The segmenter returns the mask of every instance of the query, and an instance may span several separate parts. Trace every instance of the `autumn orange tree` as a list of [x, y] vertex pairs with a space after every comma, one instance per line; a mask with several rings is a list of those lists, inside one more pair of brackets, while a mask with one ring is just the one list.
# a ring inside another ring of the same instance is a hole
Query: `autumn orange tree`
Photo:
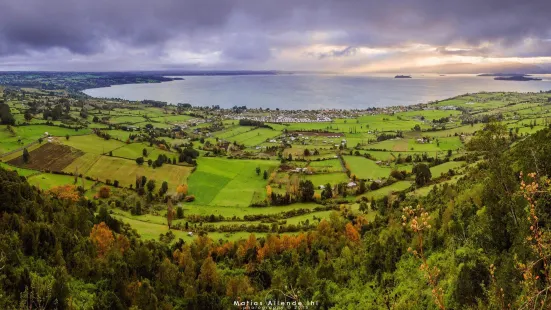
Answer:
[[92, 242], [96, 247], [98, 253], [98, 257], [102, 258], [113, 246], [114, 242], [114, 237], [113, 233], [110, 229], [105, 223], [104, 221], [99, 224], [94, 225], [90, 234], [90, 238]]
[[68, 200], [74, 202], [78, 201], [80, 197], [79, 193], [76, 186], [74, 185], [60, 185], [62, 186], [57, 186], [50, 189], [49, 192], [51, 194], [55, 197], [59, 199]]
[[358, 232], [354, 226], [350, 223], [347, 223], [345, 227], [345, 234], [347, 238], [347, 239], [354, 243], [358, 243], [360, 240], [360, 236]]
[[199, 285], [200, 286], [207, 291], [215, 291], [219, 283], [220, 278], [216, 268], [216, 264], [213, 260], [211, 256], [208, 256], [204, 261], [201, 267], [199, 276], [197, 280]]
[[110, 195], [111, 189], [107, 186], [102, 186], [98, 192], [99, 199], [100, 198], [105, 199], [110, 197]]

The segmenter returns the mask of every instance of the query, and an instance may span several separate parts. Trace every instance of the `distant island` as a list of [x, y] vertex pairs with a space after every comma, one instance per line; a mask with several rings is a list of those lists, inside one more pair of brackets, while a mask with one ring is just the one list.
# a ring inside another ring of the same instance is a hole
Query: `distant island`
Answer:
[[395, 78], [413, 78], [409, 75], [396, 75]]
[[534, 78], [522, 75], [515, 75], [513, 76], [503, 76], [495, 77], [494, 80], [515, 81], [540, 81], [543, 79], [539, 78]]
[[520, 76], [530, 76], [529, 74], [517, 73], [482, 73], [484, 74], [479, 74], [476, 76], [487, 77], [503, 77]]

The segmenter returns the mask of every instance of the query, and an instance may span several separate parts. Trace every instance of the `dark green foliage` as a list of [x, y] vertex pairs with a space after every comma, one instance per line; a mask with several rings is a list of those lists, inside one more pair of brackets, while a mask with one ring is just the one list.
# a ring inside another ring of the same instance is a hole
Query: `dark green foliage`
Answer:
[[159, 190], [159, 194], [160, 196], [164, 196], [168, 190], [168, 184], [165, 180], [162, 184], [160, 189]]
[[299, 190], [301, 197], [301, 201], [306, 202], [314, 201], [313, 200], [314, 190], [314, 186], [312, 182], [309, 180], [305, 180], [307, 181], [300, 181], [299, 186]]
[[24, 147], [23, 152], [23, 159], [24, 163], [28, 163], [30, 159], [30, 155], [26, 147], [25, 149]]
[[412, 171], [415, 175], [415, 181], [418, 187], [419, 186], [423, 186], [427, 184], [431, 180], [432, 176], [431, 172], [429, 168], [426, 164], [422, 163], [421, 163], [414, 166]]
[[0, 102], [0, 122], [1, 124], [10, 125], [15, 125], [15, 119], [12, 114], [8, 105], [2, 102]]
[[148, 191], [151, 192], [155, 189], [156, 184], [155, 180], [149, 180], [146, 185]]
[[176, 210], [176, 216], [179, 220], [180, 219], [184, 218], [184, 211], [182, 207], [180, 206], [178, 206]]
[[325, 199], [331, 199], [333, 196], [332, 187], [330, 183], [327, 183], [324, 187], [323, 191], [322, 192], [322, 197]]

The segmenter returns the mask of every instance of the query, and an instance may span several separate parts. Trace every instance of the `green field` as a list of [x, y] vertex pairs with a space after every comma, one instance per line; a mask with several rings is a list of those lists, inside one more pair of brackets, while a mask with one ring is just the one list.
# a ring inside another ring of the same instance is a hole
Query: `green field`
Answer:
[[251, 160], [230, 160], [223, 158], [204, 158], [199, 158], [197, 170], [193, 173], [189, 179], [189, 192], [195, 196], [198, 204], [202, 204], [230, 206], [247, 206], [255, 199], [262, 200], [265, 196], [265, 187], [267, 183], [263, 178], [262, 174], [256, 175], [255, 168], [260, 167], [261, 171], [271, 171], [277, 167], [277, 162], [273, 161]]
[[152, 118], [153, 121], [166, 123], [169, 124], [173, 124], [182, 123], [192, 119], [192, 117], [188, 115], [163, 115], [163, 116]]
[[453, 170], [462, 166], [466, 163], [465, 162], [461, 162], [452, 161], [445, 163], [444, 163], [430, 168], [431, 172], [433, 178], [439, 177], [441, 174], [446, 173], [451, 169]]
[[65, 172], [74, 173], [76, 170], [79, 173], [87, 174], [86, 173], [95, 163], [101, 156], [101, 155], [94, 154], [90, 153], [86, 153], [76, 159], [64, 169], [62, 170]]
[[316, 172], [341, 172], [343, 169], [341, 165], [340, 160], [336, 159], [329, 159], [331, 160], [315, 161], [311, 161], [308, 166], [313, 168]]
[[59, 137], [82, 135], [90, 134], [90, 129], [80, 129], [77, 131], [74, 129], [63, 128], [55, 126], [41, 125], [34, 125], [13, 127], [14, 134], [7, 130], [7, 126], [3, 125], [0, 125], [0, 154], [4, 153], [23, 147], [28, 144], [36, 141], [42, 137], [46, 137], [46, 133], [52, 136]]
[[462, 147], [463, 145], [459, 137], [439, 137], [426, 143], [418, 142], [417, 139], [405, 139], [399, 138], [388, 140], [381, 142], [371, 144], [367, 147], [375, 149], [381, 149], [389, 151], [400, 152], [443, 152], [449, 150], [456, 150]]
[[176, 158], [177, 160], [178, 154], [176, 153], [162, 150], [156, 147], [150, 147], [149, 144], [141, 143], [130, 143], [114, 150], [113, 152], [113, 156], [122, 157], [134, 160], [139, 157], [143, 157], [143, 149], [146, 149], [148, 155], [144, 158], [146, 162], [149, 159], [155, 160], [161, 154], [166, 155], [170, 159]]
[[455, 175], [449, 180], [445, 181], [435, 184], [419, 188], [415, 190], [410, 193], [411, 195], [420, 196], [425, 196], [436, 186], [442, 186], [445, 184], [454, 184], [463, 176], [459, 175]]
[[[36, 186], [46, 190], [58, 186], [67, 185], [67, 184], [71, 185], [82, 186], [82, 179], [78, 177], [78, 181], [75, 185], [73, 176], [53, 174], [49, 173], [40, 173], [42, 174], [35, 175], [28, 178], [29, 183]], [[84, 189], [90, 189], [94, 182], [88, 180], [84, 180]]]
[[0, 162], [0, 167], [4, 168], [4, 169], [12, 171], [16, 171], [20, 176], [24, 176], [27, 177], [33, 175], [38, 174], [41, 172], [34, 170], [26, 169], [13, 166], [7, 164], [2, 162]]
[[399, 181], [387, 186], [383, 187], [374, 191], [369, 191], [368, 193], [361, 195], [366, 197], [369, 199], [373, 198], [375, 199], [379, 199], [391, 193], [395, 192], [399, 192], [409, 188], [413, 183], [409, 181]]
[[109, 152], [121, 147], [125, 145], [124, 143], [113, 139], [106, 140], [95, 135], [87, 135], [81, 136], [72, 137], [68, 140], [64, 139], [64, 138], [59, 140], [64, 144], [80, 150], [86, 153], [97, 154], [97, 155], [106, 154]]
[[312, 181], [315, 187], [319, 187], [320, 185], [324, 185], [328, 183], [333, 184], [345, 182], [346, 182], [350, 181], [346, 174], [342, 172], [337, 172], [339, 173], [327, 173], [308, 175], [303, 176], [304, 179]]
[[354, 174], [360, 179], [372, 179], [370, 180], [386, 178], [390, 175], [391, 169], [392, 168], [380, 165], [375, 162], [369, 159], [359, 156], [344, 156], [344, 160], [349, 166], [352, 174]]
[[128, 116], [112, 115], [110, 119], [109, 120], [110, 123], [115, 124], [134, 124], [139, 123], [144, 121], [144, 117], [136, 116]]

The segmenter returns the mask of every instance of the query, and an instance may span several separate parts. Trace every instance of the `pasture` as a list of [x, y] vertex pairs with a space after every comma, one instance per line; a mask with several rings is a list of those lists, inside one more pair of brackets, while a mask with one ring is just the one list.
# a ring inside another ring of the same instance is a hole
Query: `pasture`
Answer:
[[84, 152], [98, 155], [105, 154], [110, 152], [125, 145], [124, 143], [114, 139], [106, 140], [102, 138], [95, 135], [86, 135], [84, 136], [79, 136], [71, 137], [68, 141], [64, 138], [58, 140], [62, 143]]
[[[28, 182], [32, 185], [36, 186], [44, 190], [48, 190], [53, 187], [65, 185], [71, 185], [82, 186], [82, 178], [78, 178], [77, 183], [74, 182], [74, 176], [63, 175], [48, 173], [43, 173], [29, 177], [28, 178]], [[84, 179], [84, 189], [90, 189], [95, 182], [87, 180]]]
[[319, 187], [320, 185], [324, 185], [328, 183], [333, 184], [347, 182], [349, 181], [349, 179], [345, 173], [341, 172], [337, 173], [327, 173], [308, 175], [303, 175], [301, 178], [312, 181], [315, 187]]
[[340, 162], [340, 160], [336, 159], [331, 159], [329, 160], [311, 161], [308, 166], [314, 169], [314, 171], [319, 173], [334, 172], [342, 172], [343, 168]]
[[409, 181], [399, 181], [387, 186], [386, 186], [376, 190], [367, 192], [367, 193], [360, 196], [358, 197], [362, 197], [364, 196], [369, 199], [373, 198], [374, 199], [379, 199], [392, 193], [399, 192], [408, 189], [413, 183]]
[[45, 138], [47, 133], [52, 136], [57, 137], [64, 137], [67, 135], [72, 136], [89, 134], [91, 129], [80, 129], [78, 130], [46, 125], [39, 125], [17, 126], [19, 127], [12, 126], [13, 133], [7, 129], [6, 125], [0, 125], [0, 154], [6, 153], [25, 146], [26, 145], [36, 141], [40, 138]]
[[242, 133], [228, 138], [231, 143], [235, 141], [240, 144], [244, 144], [246, 146], [255, 146], [260, 144], [264, 142], [268, 139], [270, 139], [281, 135], [281, 132], [266, 128], [258, 128], [253, 130]]
[[[160, 154], [166, 155], [170, 159], [177, 158], [178, 154], [174, 152], [164, 151], [156, 147], [150, 147], [149, 144], [141, 143], [130, 143], [114, 150], [113, 152], [113, 156], [126, 158], [134, 160], [139, 157], [143, 157], [146, 162], [149, 159], [155, 160]], [[147, 152], [147, 156], [143, 156], [143, 152], [144, 148]]]
[[39, 171], [22, 168], [16, 167], [17, 166], [12, 166], [2, 162], [0, 162], [0, 167], [10, 171], [16, 171], [20, 176], [24, 176], [26, 177], [40, 173]]
[[370, 180], [386, 178], [390, 175], [391, 169], [390, 167], [384, 166], [379, 165], [373, 161], [360, 156], [344, 156], [344, 160], [350, 168], [352, 174], [356, 175], [357, 178], [362, 179], [372, 179]]
[[462, 166], [466, 163], [465, 162], [457, 161], [449, 161], [451, 162], [444, 163], [430, 168], [431, 173], [433, 178], [438, 178], [441, 174], [446, 173], [451, 169], [453, 170]]
[[86, 153], [81, 156], [77, 158], [62, 170], [65, 172], [74, 173], [76, 170], [79, 173], [85, 174], [92, 166], [101, 156], [101, 155], [94, 154], [90, 153]]
[[186, 182], [188, 177], [191, 173], [192, 168], [181, 166], [165, 164], [161, 167], [155, 168], [151, 168], [146, 165], [138, 165], [135, 161], [121, 158], [106, 156], [100, 156], [94, 164], [89, 169], [86, 173], [86, 175], [104, 182], [107, 180], [118, 180], [121, 186], [128, 187], [135, 184], [136, 176], [146, 176], [148, 180], [152, 179], [156, 181], [157, 190], [163, 181], [167, 181], [169, 186], [169, 192], [173, 192], [178, 185]]
[[[249, 206], [255, 197], [260, 200], [265, 198], [265, 188], [267, 181], [263, 179], [263, 171], [265, 170], [269, 172], [276, 168], [279, 163], [275, 161], [259, 160], [230, 160], [223, 158], [212, 158], [200, 157], [198, 160], [198, 165], [197, 169], [191, 176], [188, 181], [189, 189], [189, 193], [195, 196], [198, 204], [204, 204], [222, 206]], [[261, 170], [260, 176], [255, 173], [258, 166]]]

